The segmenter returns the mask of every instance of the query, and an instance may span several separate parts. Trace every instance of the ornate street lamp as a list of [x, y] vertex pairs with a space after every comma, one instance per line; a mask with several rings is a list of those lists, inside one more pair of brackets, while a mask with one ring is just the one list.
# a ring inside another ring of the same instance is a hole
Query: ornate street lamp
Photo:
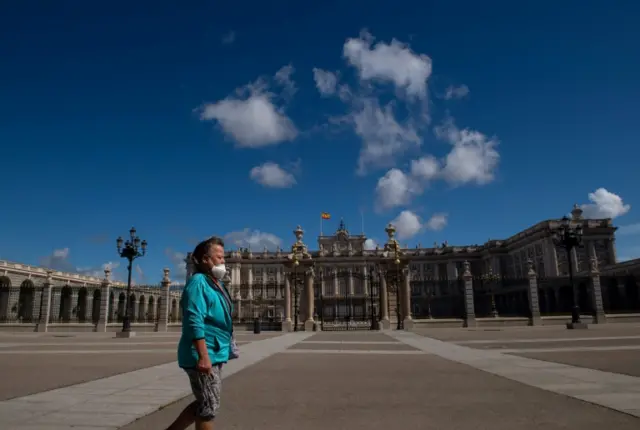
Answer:
[[499, 317], [499, 314], [497, 310], [495, 299], [495, 294], [494, 287], [496, 282], [500, 279], [499, 275], [493, 273], [492, 267], [489, 267], [489, 272], [481, 276], [483, 283], [485, 282], [489, 284], [490, 296], [491, 311], [490, 313], [493, 318]]
[[564, 216], [561, 221], [560, 227], [554, 230], [552, 234], [553, 242], [558, 246], [563, 247], [566, 251], [569, 269], [569, 279], [573, 294], [572, 323], [581, 323], [580, 315], [578, 291], [575, 285], [573, 277], [572, 250], [582, 245], [583, 230], [581, 224], [573, 224], [569, 218]]
[[132, 277], [132, 264], [134, 260], [145, 255], [146, 253], [147, 244], [146, 240], [141, 240], [136, 234], [136, 230], [133, 226], [130, 231], [130, 238], [125, 241], [119, 236], [117, 240], [117, 251], [121, 258], [124, 258], [128, 260], [128, 277], [127, 290], [125, 304], [125, 314], [123, 320], [122, 332], [131, 332], [130, 313], [130, 301]]

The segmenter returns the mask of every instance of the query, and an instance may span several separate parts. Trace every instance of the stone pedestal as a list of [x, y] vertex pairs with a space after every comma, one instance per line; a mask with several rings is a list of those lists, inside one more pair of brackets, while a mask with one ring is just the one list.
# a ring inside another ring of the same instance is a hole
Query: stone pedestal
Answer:
[[293, 322], [290, 320], [285, 320], [282, 324], [282, 331], [286, 333], [294, 331], [293, 330]]
[[304, 326], [304, 331], [312, 332], [315, 324], [314, 320], [310, 319], [309, 319], [305, 321]]
[[572, 322], [568, 322], [570, 323], [566, 323], [566, 328], [569, 329], [588, 329], [588, 324], [587, 324], [583, 322], [576, 323]]
[[391, 328], [391, 323], [389, 319], [387, 318], [383, 318], [380, 322], [379, 326], [380, 330], [390, 330]]
[[403, 319], [403, 326], [405, 331], [409, 331], [413, 329], [414, 325], [414, 322], [412, 318], [410, 317]]
[[125, 332], [121, 331], [117, 332], [116, 333], [116, 338], [132, 338], [136, 336], [136, 332], [132, 331]]

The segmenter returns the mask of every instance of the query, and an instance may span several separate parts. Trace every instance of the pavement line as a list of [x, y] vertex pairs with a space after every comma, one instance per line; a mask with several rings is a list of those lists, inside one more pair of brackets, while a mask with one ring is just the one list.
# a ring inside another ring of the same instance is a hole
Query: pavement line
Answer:
[[640, 350], [640, 345], [623, 345], [619, 346], [597, 346], [589, 347], [591, 346], [577, 347], [541, 348], [535, 348], [495, 349], [503, 354], [524, 353], [530, 353], [561, 352], [570, 352], [603, 351], [613, 351], [636, 350]]
[[391, 344], [393, 345], [397, 345], [401, 342], [395, 341], [317, 341], [307, 340], [302, 343], [307, 344], [343, 344], [347, 345], [351, 344], [372, 345], [387, 345]]
[[406, 344], [454, 362], [462, 363], [483, 371], [525, 384], [585, 401], [635, 416], [640, 418], [640, 378], [631, 376], [533, 359], [504, 354], [503, 351], [476, 349], [453, 344], [407, 332], [388, 332], [388, 334]]
[[[0, 402], [0, 429], [5, 430], [45, 429], [48, 425], [57, 430], [85, 427], [97, 430], [115, 429], [120, 428], [167, 405], [175, 402], [191, 394], [188, 378], [175, 362], [172, 362], [84, 383]], [[240, 357], [224, 365], [223, 378], [228, 377], [268, 357], [278, 353], [315, 334], [311, 332], [296, 332], [268, 339], [258, 340], [240, 347]]]
[[[178, 338], [174, 341], [165, 341], [155, 342], [151, 341], [147, 342], [128, 342], [124, 341], [112, 342], [60, 342], [56, 343], [46, 342], [40, 343], [36, 342], [24, 343], [0, 344], [0, 348], [21, 347], [32, 347], [57, 346], [61, 347], [68, 346], [94, 346], [107, 347], [116, 346], [114, 347], [123, 346], [138, 346], [147, 345], [151, 346], [158, 345], [171, 345], [177, 348]], [[237, 343], [242, 344], [250, 343], [252, 341], [246, 340], [238, 340]]]
[[281, 352], [281, 353], [288, 354], [368, 354], [391, 355], [423, 355], [426, 353], [421, 350], [395, 350], [397, 351], [389, 350], [332, 350], [326, 349], [320, 350], [298, 349], [289, 349]]
[[462, 345], [478, 344], [509, 343], [532, 343], [555, 342], [593, 341], [610, 340], [627, 340], [640, 339], [640, 336], [612, 336], [610, 337], [599, 337], [565, 338], [548, 338], [526, 339], [520, 339], [482, 340], [451, 341], [451, 343]]

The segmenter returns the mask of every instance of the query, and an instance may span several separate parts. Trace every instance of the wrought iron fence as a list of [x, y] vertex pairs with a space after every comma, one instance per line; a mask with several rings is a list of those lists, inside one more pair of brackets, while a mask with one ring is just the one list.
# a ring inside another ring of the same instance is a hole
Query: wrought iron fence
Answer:
[[574, 303], [574, 287], [581, 313], [586, 314], [592, 314], [594, 311], [591, 295], [591, 288], [590, 278], [583, 276], [574, 276], [573, 280], [573, 284], [568, 276], [564, 277], [542, 277], [537, 279], [538, 291], [538, 298], [541, 315], [549, 316], [570, 314]]
[[0, 323], [11, 323], [15, 324], [26, 323], [35, 323], [39, 322], [42, 309], [41, 310], [43, 287], [35, 287], [32, 282], [25, 283], [21, 287], [16, 287], [5, 285], [0, 285]]
[[632, 274], [626, 274], [624, 275], [606, 275], [600, 277], [600, 282], [603, 300], [603, 305], [606, 313], [634, 313], [640, 311], [640, 278]]

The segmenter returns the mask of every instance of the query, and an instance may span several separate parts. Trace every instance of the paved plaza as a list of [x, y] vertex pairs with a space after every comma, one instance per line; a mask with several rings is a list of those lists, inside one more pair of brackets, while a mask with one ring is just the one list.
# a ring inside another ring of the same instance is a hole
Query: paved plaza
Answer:
[[[613, 425], [619, 430], [638, 429], [640, 422], [640, 325], [607, 325], [574, 331], [558, 327], [450, 329], [419, 329], [414, 333], [401, 332], [267, 333], [238, 333], [242, 356], [224, 367], [223, 407], [216, 428], [231, 429], [383, 429], [394, 428], [447, 429], [562, 429], [596, 429]], [[178, 333], [142, 334], [132, 339], [114, 339], [112, 334], [23, 334], [0, 334], [0, 358], [4, 376], [0, 381], [0, 426], [3, 430], [114, 429], [164, 429], [190, 400], [188, 382], [174, 361]]]

